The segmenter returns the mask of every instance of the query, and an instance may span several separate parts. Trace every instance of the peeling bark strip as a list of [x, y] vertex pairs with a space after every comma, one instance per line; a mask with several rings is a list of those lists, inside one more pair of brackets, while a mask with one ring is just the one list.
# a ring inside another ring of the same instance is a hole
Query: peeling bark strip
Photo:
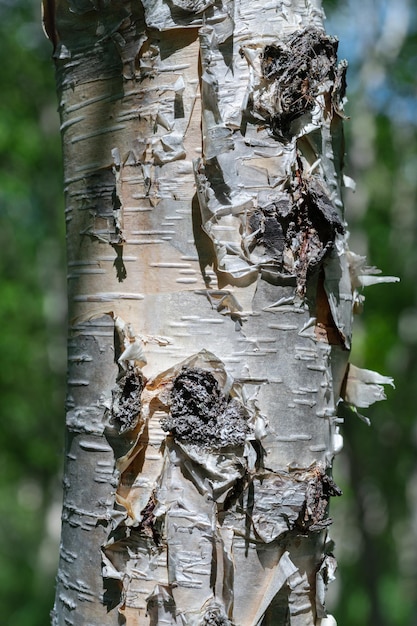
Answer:
[[361, 408], [384, 398], [384, 388], [392, 379], [348, 363], [353, 316], [363, 305], [362, 287], [396, 278], [377, 276], [378, 271], [349, 250], [341, 193], [350, 180], [343, 176], [343, 129], [346, 62], [337, 62], [337, 41], [324, 33], [322, 12], [316, 0], [269, 3], [244, 0], [117, 0], [101, 3], [85, 0], [45, 0], [45, 28], [54, 46], [64, 156], [70, 310], [67, 433], [61, 554], [52, 622], [54, 626], [245, 626], [329, 626], [335, 623], [325, 610], [325, 591], [337, 567], [330, 550], [328, 503], [341, 492], [331, 479], [332, 460], [342, 446], [341, 425]]

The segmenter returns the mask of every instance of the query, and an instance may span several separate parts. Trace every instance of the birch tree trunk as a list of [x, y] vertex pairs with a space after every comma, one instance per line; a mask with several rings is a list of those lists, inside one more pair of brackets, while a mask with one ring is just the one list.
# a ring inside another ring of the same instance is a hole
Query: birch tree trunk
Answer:
[[361, 258], [349, 252], [341, 198], [343, 147], [342, 123], [346, 63], [337, 61], [337, 41], [324, 33], [319, 1], [158, 0], [98, 2], [94, 0], [45, 0], [45, 27], [54, 46], [64, 158], [69, 280], [69, 358], [66, 453], [61, 551], [53, 625], [152, 625], [249, 626], [335, 624], [325, 613], [324, 590], [336, 567], [329, 548], [327, 508], [329, 497], [341, 493], [330, 477], [332, 459], [341, 446], [339, 405], [345, 411], [383, 397], [382, 384], [391, 380], [348, 365], [352, 313], [362, 300], [356, 289], [375, 280]]

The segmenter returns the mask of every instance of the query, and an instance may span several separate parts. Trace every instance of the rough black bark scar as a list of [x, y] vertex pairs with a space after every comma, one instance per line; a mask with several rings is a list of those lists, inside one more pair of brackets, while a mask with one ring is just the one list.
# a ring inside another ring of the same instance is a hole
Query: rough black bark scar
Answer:
[[249, 221], [249, 230], [252, 235], [251, 252], [258, 246], [263, 246], [265, 264], [261, 275], [270, 282], [280, 284], [285, 277], [296, 276], [298, 295], [304, 296], [308, 276], [319, 269], [323, 261], [332, 249], [337, 233], [343, 234], [345, 229], [343, 223], [318, 179], [313, 177], [303, 178], [301, 161], [299, 160], [294, 190], [279, 200], [265, 207], [259, 207], [252, 215]]
[[342, 496], [342, 491], [327, 474], [319, 470], [317, 470], [308, 482], [305, 499], [305, 503], [298, 519], [297, 526], [303, 530], [318, 531], [322, 530], [332, 523], [332, 519], [327, 517], [327, 509], [329, 502], [331, 496]]
[[113, 424], [117, 426], [119, 433], [121, 434], [130, 429], [134, 428], [138, 420], [141, 408], [141, 394], [143, 390], [145, 382], [143, 377], [139, 370], [132, 368], [125, 373], [118, 381], [117, 385], [112, 391], [112, 396], [111, 419]]
[[170, 412], [169, 416], [160, 421], [164, 431], [170, 431], [177, 440], [208, 448], [218, 449], [229, 446], [240, 446], [244, 444], [246, 437], [250, 430], [247, 421], [247, 411], [237, 399], [227, 399], [222, 392], [216, 379], [210, 371], [197, 368], [183, 368], [174, 381], [171, 393]]
[[315, 28], [311, 27], [291, 35], [281, 43], [266, 46], [261, 57], [261, 70], [264, 83], [254, 103], [255, 108], [267, 121], [273, 133], [281, 138], [289, 138], [292, 122], [309, 112], [315, 107], [319, 93], [331, 93], [337, 87], [339, 97], [343, 97], [342, 89], [345, 83], [339, 75], [343, 71], [337, 67], [337, 55], [338, 41]]

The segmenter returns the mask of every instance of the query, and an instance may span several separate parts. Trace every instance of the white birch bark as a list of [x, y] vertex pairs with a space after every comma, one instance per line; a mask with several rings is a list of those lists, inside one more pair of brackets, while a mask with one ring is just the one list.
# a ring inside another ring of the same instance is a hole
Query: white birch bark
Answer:
[[336, 566], [329, 552], [327, 506], [330, 496], [340, 494], [329, 475], [333, 458], [341, 446], [339, 403], [345, 412], [382, 398], [386, 377], [348, 366], [353, 308], [360, 306], [359, 286], [376, 281], [363, 259], [348, 251], [342, 199], [344, 65], [336, 61], [337, 43], [325, 34], [319, 2], [304, 0], [261, 2], [238, 0], [158, 0], [103, 2], [92, 0], [52, 0], [45, 5], [45, 27], [54, 44], [64, 153], [70, 312], [67, 441], [61, 553], [53, 625], [226, 625], [249, 626], [334, 624], [325, 609], [324, 592]]

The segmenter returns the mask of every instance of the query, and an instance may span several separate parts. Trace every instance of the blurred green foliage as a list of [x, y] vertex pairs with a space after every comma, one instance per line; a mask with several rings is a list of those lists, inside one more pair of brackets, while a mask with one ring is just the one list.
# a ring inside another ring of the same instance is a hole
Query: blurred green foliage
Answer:
[[377, 404], [364, 411], [372, 423], [370, 428], [358, 420], [347, 420], [342, 429], [346, 447], [340, 457], [335, 459], [335, 474], [344, 491], [344, 498], [332, 503], [332, 516], [335, 521], [331, 531], [336, 540], [336, 553], [339, 562], [337, 599], [334, 613], [339, 626], [415, 626], [417, 622], [417, 465], [416, 460], [417, 430], [415, 386], [417, 382], [417, 174], [417, 85], [415, 74], [417, 57], [416, 8], [406, 0], [393, 3], [386, 0], [350, 0], [326, 4], [329, 18], [328, 30], [339, 36], [341, 56], [349, 60], [347, 112], [351, 119], [346, 123], [347, 147], [346, 173], [355, 179], [357, 186], [355, 194], [347, 191], [345, 201], [353, 251], [367, 255], [368, 263], [381, 269], [383, 275], [400, 276], [401, 283], [368, 287], [363, 291], [366, 298], [363, 314], [356, 320], [352, 357], [352, 363], [394, 377], [397, 390], [387, 389], [388, 401]]
[[0, 2], [0, 57], [3, 61], [0, 76], [0, 325], [0, 390], [1, 397], [0, 460], [0, 620], [8, 626], [43, 626], [49, 623], [49, 612], [53, 603], [55, 570], [57, 559], [57, 538], [47, 528], [57, 528], [53, 518], [59, 505], [60, 473], [62, 462], [65, 353], [64, 236], [60, 143], [53, 70], [50, 59], [51, 49], [42, 32], [39, 4], [24, 0], [17, 2]]
[[[396, 391], [388, 391], [389, 399], [365, 411], [372, 421], [370, 429], [359, 420], [348, 421], [343, 427], [345, 450], [335, 462], [335, 475], [345, 494], [332, 504], [333, 532], [339, 564], [338, 582], [334, 583], [332, 609], [340, 626], [412, 626], [417, 624], [416, 586], [417, 580], [417, 429], [415, 391], [417, 384], [417, 210], [417, 144], [415, 68], [417, 52], [416, 11], [406, 0], [395, 3], [397, 15], [394, 29], [387, 0], [326, 0], [329, 33], [339, 35], [341, 54], [350, 60], [347, 114], [352, 118], [346, 124], [348, 142], [346, 173], [357, 180], [357, 194], [345, 194], [353, 251], [364, 254], [386, 274], [401, 276], [401, 284], [368, 287], [364, 313], [357, 321], [352, 362], [396, 378]], [[2, 60], [0, 112], [0, 377], [1, 408], [0, 451], [0, 614], [8, 626], [47, 626], [52, 605], [59, 539], [60, 481], [63, 446], [65, 346], [64, 220], [60, 146], [51, 50], [41, 31], [40, 8], [30, 0], [0, 0], [0, 56]], [[398, 21], [409, 6], [405, 33], [399, 38]], [[387, 33], [397, 31], [397, 49]]]

